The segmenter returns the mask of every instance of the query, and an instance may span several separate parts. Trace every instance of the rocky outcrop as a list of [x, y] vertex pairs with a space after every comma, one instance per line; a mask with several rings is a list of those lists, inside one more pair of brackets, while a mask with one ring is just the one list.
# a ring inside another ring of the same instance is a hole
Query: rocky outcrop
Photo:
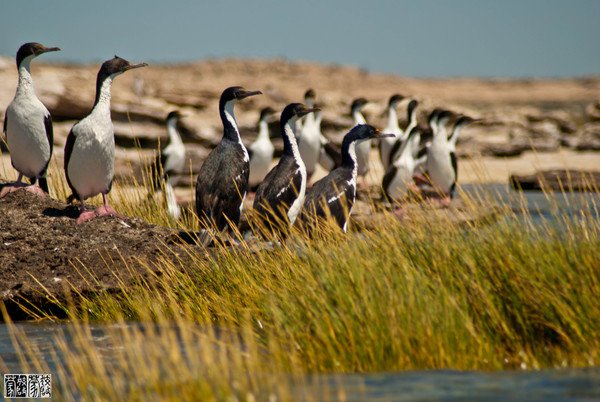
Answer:
[[600, 192], [600, 171], [583, 171], [561, 170], [550, 170], [548, 171], [540, 171], [530, 175], [511, 175], [509, 181], [512, 187], [517, 190], [559, 191], [563, 191], [567, 192], [574, 191], [591, 191]]
[[585, 112], [588, 119], [594, 121], [600, 121], [600, 101], [596, 101], [591, 103], [586, 107]]
[[600, 122], [591, 122], [583, 125], [573, 136], [569, 137], [566, 141], [567, 146], [582, 151], [600, 151]]

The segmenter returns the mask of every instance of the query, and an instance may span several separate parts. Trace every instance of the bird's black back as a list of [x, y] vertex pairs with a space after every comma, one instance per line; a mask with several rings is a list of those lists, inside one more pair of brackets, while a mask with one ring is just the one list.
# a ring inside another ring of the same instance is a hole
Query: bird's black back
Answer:
[[204, 224], [216, 227], [220, 231], [229, 226], [228, 221], [237, 226], [241, 213], [241, 207], [248, 183], [249, 173], [249, 163], [243, 159], [245, 155], [241, 146], [237, 143], [224, 138], [207, 157], [200, 170], [196, 185], [196, 210], [199, 218]]
[[[351, 209], [354, 203], [356, 192], [356, 187], [347, 183], [352, 180], [352, 169], [345, 167], [341, 167], [334, 170], [329, 174], [315, 183], [305, 197], [303, 215], [303, 221], [312, 221], [315, 217], [322, 218], [329, 216], [333, 216], [342, 229], [348, 218]], [[327, 202], [335, 197], [335, 201]]]
[[297, 198], [301, 187], [302, 177], [299, 171], [299, 166], [293, 157], [288, 155], [283, 155], [279, 162], [267, 175], [263, 181], [259, 186], [254, 201], [254, 207], [264, 218], [272, 223], [282, 223], [288, 221], [287, 213], [292, 204]]

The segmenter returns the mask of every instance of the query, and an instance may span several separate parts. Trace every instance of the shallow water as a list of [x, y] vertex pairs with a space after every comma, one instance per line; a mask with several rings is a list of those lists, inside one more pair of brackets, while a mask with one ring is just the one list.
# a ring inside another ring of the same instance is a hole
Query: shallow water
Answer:
[[[600, 401], [600, 367], [587, 369], [572, 369], [529, 371], [468, 372], [447, 370], [415, 371], [369, 374], [325, 375], [308, 376], [305, 380], [305, 384], [293, 390], [295, 396], [300, 400], [309, 395], [322, 395], [321, 400], [335, 400], [342, 395], [349, 401], [521, 401], [551, 402], [558, 401]], [[51, 324], [17, 323], [16, 327], [39, 349], [41, 355], [52, 371], [56, 367], [49, 340], [58, 335], [69, 337], [69, 324]], [[0, 325], [0, 357], [9, 373], [23, 373], [22, 366], [14, 350], [7, 325]], [[116, 353], [109, 334], [121, 324], [97, 325], [90, 326], [95, 345], [101, 350], [104, 357], [109, 360]], [[125, 324], [129, 326], [139, 328], [139, 324]]]
[[600, 193], [587, 192], [559, 193], [561, 192], [547, 193], [539, 191], [527, 191], [521, 192], [513, 190], [507, 185], [499, 184], [485, 184], [481, 185], [467, 184], [461, 186], [461, 190], [471, 198], [485, 200], [489, 199], [498, 204], [509, 206], [518, 216], [522, 216], [523, 211], [527, 211], [533, 223], [555, 222], [565, 218], [579, 218], [584, 214], [589, 218], [600, 219]]
[[528, 371], [466, 372], [444, 370], [370, 374], [337, 376], [328, 378], [328, 382], [335, 393], [337, 388], [343, 390], [348, 401], [458, 401], [520, 401], [524, 402], [593, 401], [600, 401], [600, 368], [576, 370], [572, 369], [558, 370]]

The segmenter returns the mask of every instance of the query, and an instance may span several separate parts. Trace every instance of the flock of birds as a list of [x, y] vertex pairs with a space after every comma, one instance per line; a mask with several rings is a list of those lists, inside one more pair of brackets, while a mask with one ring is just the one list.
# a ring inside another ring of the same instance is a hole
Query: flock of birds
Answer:
[[[417, 101], [394, 94], [388, 101], [388, 125], [382, 132], [367, 123], [361, 111], [368, 102], [363, 98], [353, 100], [350, 111], [355, 125], [344, 137], [339, 151], [321, 132], [321, 110], [315, 106], [316, 95], [313, 89], [306, 92], [304, 103], [291, 103], [282, 110], [279, 121], [284, 152], [273, 169], [274, 148], [269, 136], [268, 119], [276, 111], [267, 107], [260, 112], [258, 136], [248, 149], [242, 141], [234, 112], [235, 105], [243, 99], [262, 94], [236, 86], [225, 89], [220, 97], [219, 112], [223, 127], [223, 138], [203, 162], [196, 183], [196, 213], [202, 224], [221, 232], [231, 231], [239, 225], [244, 200], [248, 191], [255, 191], [253, 206], [267, 228], [282, 235], [298, 220], [312, 222], [319, 218], [332, 216], [343, 231], [347, 231], [348, 221], [356, 196], [358, 179], [368, 173], [372, 139], [379, 141], [379, 153], [385, 172], [382, 183], [383, 196], [392, 201], [402, 199], [411, 191], [418, 191], [424, 186], [430, 186], [439, 194], [442, 203], [448, 203], [454, 193], [457, 176], [457, 162], [455, 146], [461, 128], [475, 120], [467, 116], [456, 116], [448, 110], [435, 109], [428, 114], [428, 127], [417, 124]], [[118, 215], [108, 202], [107, 196], [113, 183], [115, 150], [114, 131], [110, 113], [111, 85], [115, 77], [129, 70], [147, 66], [147, 63], [133, 64], [117, 56], [102, 64], [97, 76], [95, 102], [90, 113], [72, 127], [65, 142], [64, 169], [67, 182], [72, 192], [68, 202], [78, 199], [80, 207], [78, 225], [100, 216]], [[36, 43], [26, 43], [19, 48], [16, 58], [19, 78], [15, 97], [6, 110], [4, 127], [12, 165], [18, 173], [17, 181], [3, 186], [0, 197], [22, 188], [40, 195], [48, 193], [46, 174], [53, 150], [52, 116], [35, 94], [30, 69], [30, 62], [40, 54], [61, 50]], [[182, 115], [174, 110], [165, 119], [170, 142], [155, 161], [153, 187], [165, 189], [170, 213], [178, 217], [179, 211], [173, 190], [177, 173], [184, 171], [185, 149], [176, 125]], [[406, 100], [408, 124], [403, 130], [398, 123], [397, 106]], [[87, 210], [85, 200], [99, 194], [103, 196], [103, 205], [95, 210]], [[306, 189], [318, 165], [328, 169], [330, 173]], [[449, 131], [447, 125], [453, 117], [455, 121]], [[23, 183], [23, 176], [30, 180], [30, 185]]]

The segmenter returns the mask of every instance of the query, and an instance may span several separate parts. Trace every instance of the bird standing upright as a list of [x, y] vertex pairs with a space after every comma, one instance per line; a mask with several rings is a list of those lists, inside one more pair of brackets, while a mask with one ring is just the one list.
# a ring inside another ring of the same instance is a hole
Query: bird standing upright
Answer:
[[185, 166], [185, 147], [177, 127], [177, 124], [183, 116], [179, 111], [172, 111], [167, 116], [165, 121], [169, 140], [166, 147], [160, 151], [151, 167], [151, 179], [149, 196], [151, 197], [156, 190], [164, 190], [167, 204], [167, 209], [170, 216], [177, 220], [180, 215], [180, 208], [177, 202], [173, 188], [179, 180], [179, 174], [181, 174]]
[[166, 117], [165, 122], [169, 139], [167, 145], [160, 151], [155, 160], [152, 167], [152, 186], [153, 190], [160, 190], [162, 186], [161, 182], [174, 186], [178, 181], [177, 175], [183, 171], [185, 164], [185, 147], [177, 127], [178, 122], [184, 116], [178, 111], [171, 111]]
[[248, 91], [238, 85], [224, 90], [219, 100], [219, 112], [223, 127], [223, 136], [220, 142], [210, 153], [205, 160], [200, 170], [196, 184], [196, 209], [197, 215], [205, 229], [215, 229], [220, 231], [237, 226], [242, 212], [243, 202], [247, 191], [249, 176], [249, 155], [241, 139], [236, 119], [234, 113], [234, 106], [240, 101], [248, 97], [261, 94], [261, 91]]
[[22, 181], [23, 176], [28, 177], [32, 184], [25, 189], [41, 195], [49, 191], [46, 178], [47, 169], [53, 152], [53, 134], [52, 119], [48, 110], [36, 96], [30, 69], [30, 63], [36, 57], [48, 52], [59, 51], [59, 47], [46, 47], [38, 43], [25, 43], [19, 48], [16, 57], [19, 79], [15, 95], [5, 112], [3, 131], [6, 135], [12, 165], [18, 172], [18, 178], [16, 182], [4, 187], [0, 193], [0, 198], [13, 191], [26, 186]]
[[391, 201], [396, 201], [405, 197], [410, 189], [416, 190], [413, 180], [413, 176], [416, 163], [413, 156], [414, 150], [418, 148], [420, 140], [420, 131], [419, 127], [415, 126], [411, 130], [407, 138], [401, 144], [399, 149], [396, 153], [396, 157], [389, 166], [382, 180], [382, 187], [384, 196]]
[[[321, 148], [321, 134], [320, 129], [317, 125], [317, 120], [315, 114], [309, 113], [303, 120], [302, 128], [299, 133], [298, 138], [298, 146], [301, 158], [306, 167], [307, 173], [307, 180], [310, 180], [316, 168], [319, 159]], [[315, 104], [316, 94], [314, 90], [310, 89], [305, 94], [305, 103], [307, 108], [313, 108]]]
[[362, 141], [366, 141], [377, 138], [393, 138], [393, 133], [382, 134], [371, 125], [362, 124], [354, 127], [345, 135], [342, 145], [342, 165], [314, 184], [304, 201], [303, 221], [310, 222], [317, 218], [333, 217], [343, 231], [347, 232], [347, 224], [356, 196], [356, 189], [358, 166], [356, 147]]
[[427, 173], [434, 189], [444, 196], [442, 203], [446, 205], [449, 204], [453, 195], [456, 182], [456, 176], [453, 164], [445, 126], [452, 114], [448, 111], [442, 111], [437, 116], [437, 128], [434, 132], [433, 138], [431, 144], [427, 149]]
[[397, 105], [404, 99], [404, 96], [397, 94], [390, 96], [387, 107], [388, 113], [388, 122], [384, 132], [394, 134], [394, 137], [385, 138], [380, 140], [379, 145], [379, 152], [384, 171], [386, 171], [390, 163], [390, 152], [397, 139], [401, 137], [403, 133], [399, 126], [397, 113], [396, 110]]
[[[456, 121], [449, 137], [448, 138], [448, 146], [453, 169], [456, 182], [458, 179], [458, 160], [456, 154], [456, 143], [460, 134], [462, 128], [474, 122], [479, 121], [465, 115], [461, 115]], [[454, 196], [453, 192], [451, 195]], [[454, 193], [454, 188], [452, 190]]]
[[250, 146], [248, 150], [250, 159], [249, 189], [255, 190], [262, 181], [270, 169], [274, 153], [274, 146], [270, 139], [270, 134], [267, 120], [275, 111], [270, 107], [266, 107], [261, 110], [258, 125], [258, 135], [255, 141]]
[[[367, 139], [358, 143], [356, 147], [356, 152], [358, 167], [358, 176], [366, 176], [369, 170], [369, 159], [371, 148], [371, 141]], [[358, 98], [353, 101], [351, 105], [351, 114], [354, 121], [354, 126], [359, 125], [366, 124], [366, 120], [361, 111], [368, 102], [365, 98]]]
[[[107, 194], [111, 191], [114, 175], [115, 144], [114, 131], [110, 110], [111, 90], [112, 81], [119, 75], [133, 69], [147, 66], [147, 63], [133, 64], [122, 58], [116, 56], [102, 64], [97, 76], [95, 101], [91, 113], [73, 126], [67, 137], [64, 154], [64, 166], [67, 182], [72, 192], [72, 197], [80, 200], [80, 214], [77, 220], [78, 225], [99, 216], [117, 215], [113, 208], [108, 205]], [[103, 206], [94, 211], [87, 211], [84, 200], [102, 193], [103, 201]]]
[[282, 232], [294, 223], [303, 203], [306, 189], [307, 175], [305, 166], [300, 156], [295, 136], [295, 124], [298, 119], [317, 110], [313, 108], [307, 108], [299, 103], [293, 103], [286, 106], [282, 112], [280, 120], [280, 128], [284, 144], [283, 153], [277, 165], [267, 175], [259, 187], [254, 202], [254, 207], [272, 231]]

